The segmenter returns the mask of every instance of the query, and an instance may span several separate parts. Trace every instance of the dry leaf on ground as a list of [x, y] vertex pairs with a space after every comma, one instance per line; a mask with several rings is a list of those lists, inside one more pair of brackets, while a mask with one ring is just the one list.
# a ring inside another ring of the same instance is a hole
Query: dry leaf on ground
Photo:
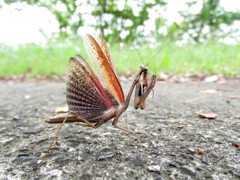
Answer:
[[66, 107], [60, 107], [55, 110], [56, 113], [64, 113], [69, 111], [68, 106], [64, 106]]
[[198, 155], [203, 155], [204, 153], [204, 151], [203, 150], [199, 150], [198, 153]]
[[214, 89], [209, 89], [205, 90], [199, 91], [200, 94], [216, 94], [218, 91]]
[[236, 115], [234, 118], [240, 119], [240, 115]]
[[207, 77], [203, 80], [206, 82], [214, 82], [218, 80], [220, 78], [216, 75], [212, 75], [214, 76]]
[[230, 99], [240, 99], [240, 96], [229, 96]]
[[239, 148], [240, 146], [236, 143], [232, 145], [235, 146], [233, 147]]
[[93, 174], [93, 168], [91, 167], [87, 172], [88, 174], [92, 176]]
[[215, 119], [218, 115], [214, 113], [198, 113], [199, 116], [203, 118], [211, 119]]
[[227, 84], [227, 81], [225, 80], [221, 80], [217, 81], [217, 84]]
[[179, 125], [178, 128], [182, 128], [188, 125]]

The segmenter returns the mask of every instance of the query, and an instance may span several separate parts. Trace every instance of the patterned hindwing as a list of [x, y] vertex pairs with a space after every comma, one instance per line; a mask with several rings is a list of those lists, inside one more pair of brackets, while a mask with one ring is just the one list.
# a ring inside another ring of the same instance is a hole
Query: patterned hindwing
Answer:
[[112, 105], [106, 93], [101, 85], [99, 81], [87, 63], [81, 56], [77, 55], [69, 60], [69, 64], [67, 80], [67, 103], [69, 107], [69, 111], [73, 111], [87, 120], [98, 120], [102, 118], [105, 111], [106, 111], [112, 107]]

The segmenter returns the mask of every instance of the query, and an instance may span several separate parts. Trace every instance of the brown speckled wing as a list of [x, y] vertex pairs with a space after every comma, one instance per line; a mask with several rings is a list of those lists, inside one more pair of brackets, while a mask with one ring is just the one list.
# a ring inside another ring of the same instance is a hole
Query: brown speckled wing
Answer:
[[103, 116], [103, 114], [113, 106], [107, 94], [100, 83], [100, 82], [91, 69], [87, 63], [81, 56], [77, 55], [69, 60], [69, 64], [67, 80], [67, 103], [69, 107], [69, 111], [73, 111], [87, 120], [100, 120]]

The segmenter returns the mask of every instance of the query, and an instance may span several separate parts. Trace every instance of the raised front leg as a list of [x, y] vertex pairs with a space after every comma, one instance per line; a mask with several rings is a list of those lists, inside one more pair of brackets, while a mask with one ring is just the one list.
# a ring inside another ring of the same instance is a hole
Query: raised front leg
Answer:
[[[129, 104], [132, 93], [133, 93], [134, 87], [139, 88], [139, 77], [140, 79], [142, 72], [143, 74], [142, 68], [138, 73], [130, 89], [126, 99], [125, 101], [125, 105], [118, 113], [114, 119], [112, 123], [112, 124], [114, 127], [119, 129], [129, 134], [131, 134], [135, 136], [136, 137], [139, 144], [142, 150], [143, 155], [148, 165], [152, 166], [145, 152], [143, 147], [142, 146], [139, 136], [135, 133], [126, 129], [122, 128], [117, 125], [117, 123], [121, 115], [127, 108]], [[135, 106], [135, 108], [138, 108], [141, 103], [146, 99], [150, 92], [153, 88], [155, 86], [156, 80], [156, 75], [153, 75], [151, 78], [149, 85], [146, 87], [146, 91], [141, 95], [139, 100], [138, 101]], [[156, 169], [155, 167], [154, 169]]]
[[139, 84], [140, 87], [136, 87], [138, 86], [135, 87], [139, 89], [135, 89], [138, 90], [138, 95], [136, 91], [135, 97], [137, 95], [139, 96], [135, 99], [134, 105], [135, 109], [139, 109], [137, 108], [141, 107], [141, 109], [144, 109], [145, 105], [145, 101], [151, 91], [155, 85], [156, 81], [156, 75], [153, 75], [151, 78], [150, 82], [148, 83], [150, 84], [146, 84], [148, 85], [144, 87], [145, 89], [141, 91], [142, 90], [138, 88], [141, 88], [141, 85]]
[[[142, 75], [143, 78], [142, 83], [142, 85], [139, 80], [137, 83], [135, 89], [134, 103], [134, 107], [138, 104], [139, 100], [146, 90], [148, 86], [148, 80], [147, 75], [148, 77], [147, 71], [144, 71]], [[140, 103], [139, 107], [142, 109], [146, 108], [145, 107], [145, 100], [144, 100]]]
[[123, 108], [122, 112], [124, 112], [127, 108], [129, 105], [130, 101], [134, 88], [136, 85], [137, 84], [139, 83], [139, 79], [140, 79], [142, 72], [143, 74], [142, 68], [137, 74], [131, 86], [127, 96], [125, 100], [124, 108]]

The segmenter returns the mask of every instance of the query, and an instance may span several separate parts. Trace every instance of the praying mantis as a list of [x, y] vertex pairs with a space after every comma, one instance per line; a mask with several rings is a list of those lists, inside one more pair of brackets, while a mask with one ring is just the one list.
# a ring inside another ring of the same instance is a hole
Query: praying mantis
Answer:
[[[156, 82], [156, 75], [153, 74], [150, 79], [148, 76], [148, 68], [142, 65], [136, 75], [125, 99], [124, 95], [111, 54], [106, 42], [101, 36], [95, 39], [90, 35], [85, 36], [84, 43], [89, 59], [93, 66], [94, 72], [82, 56], [78, 55], [74, 57], [70, 58], [66, 83], [66, 96], [69, 112], [49, 118], [44, 121], [47, 123], [62, 123], [40, 164], [41, 165], [62, 127], [65, 123], [72, 122], [77, 122], [84, 126], [88, 126], [94, 129], [98, 128], [106, 122], [113, 119], [112, 124], [114, 127], [131, 134], [135, 135], [138, 139], [139, 144], [142, 146], [138, 136], [134, 133], [126, 129], [119, 127], [117, 124], [121, 116], [126, 110], [128, 107], [135, 88], [135, 93], [134, 106], [136, 110], [137, 108], [145, 109], [145, 101], [151, 91], [154, 87]], [[142, 147], [145, 158], [147, 157]]]

